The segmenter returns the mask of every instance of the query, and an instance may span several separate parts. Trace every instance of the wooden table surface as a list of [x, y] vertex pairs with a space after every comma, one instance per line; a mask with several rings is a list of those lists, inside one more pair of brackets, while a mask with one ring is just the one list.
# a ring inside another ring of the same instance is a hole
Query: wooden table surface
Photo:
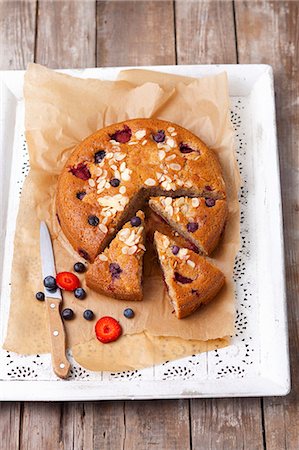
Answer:
[[298, 287], [298, 210], [299, 75], [298, 71], [299, 1], [108, 1], [2, 1], [0, 7], [0, 69], [24, 69], [28, 62], [34, 61], [53, 68], [160, 64], [267, 63], [274, 67], [285, 234], [285, 249], [292, 376], [292, 392], [285, 398], [226, 399], [153, 401], [88, 402], [76, 403], [1, 403], [0, 408], [1, 450], [28, 449], [40, 450], [49, 449], [92, 449], [131, 450], [135, 449], [184, 450], [190, 449], [217, 450], [299, 449], [299, 390]]

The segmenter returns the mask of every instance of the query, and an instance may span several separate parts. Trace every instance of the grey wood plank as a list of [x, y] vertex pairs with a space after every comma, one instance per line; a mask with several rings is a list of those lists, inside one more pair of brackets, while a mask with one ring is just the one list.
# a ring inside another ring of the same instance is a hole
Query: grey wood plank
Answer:
[[220, 450], [224, 449], [235, 450], [245, 449], [250, 450], [260, 450], [264, 449], [263, 441], [261, 412], [260, 401], [256, 399], [248, 399], [232, 399], [196, 400], [191, 400], [191, 418], [192, 440], [192, 448], [199, 450]]
[[188, 450], [190, 446], [189, 413], [189, 406], [187, 401], [183, 400], [166, 400], [162, 401], [152, 401], [144, 402], [142, 401], [126, 402], [125, 410], [126, 432], [123, 449], [126, 450], [169, 450]]
[[34, 55], [34, 42], [35, 30], [36, 8], [36, 2], [34, 1], [27, 2], [11, 1], [0, 1], [0, 70], [15, 69], [24, 69], [29, 62], [33, 61]]
[[97, 2], [97, 62], [98, 66], [112, 66], [164, 64], [175, 64], [175, 56], [174, 19], [172, 1], [167, 0], [163, 1], [153, 1], [149, 2], [141, 1], [101, 1]]
[[91, 411], [93, 427], [93, 444], [95, 449], [107, 450], [114, 449], [116, 450], [125, 448], [124, 445], [126, 434], [125, 409], [124, 402], [102, 402], [94, 403]]
[[39, 449], [46, 450], [52, 450], [61, 448], [61, 407], [61, 403], [37, 403], [25, 402], [24, 407], [20, 441], [20, 450], [35, 450]]
[[39, 2], [38, 12], [36, 54], [36, 61], [51, 68], [74, 68], [93, 67], [95, 64], [96, 40], [96, 8], [94, 0], [64, 1], [47, 0]]
[[61, 447], [65, 449], [74, 449], [78, 450], [93, 449], [93, 435], [94, 431], [93, 414], [93, 403], [84, 403], [64, 402], [62, 406], [61, 417]]
[[0, 436], [1, 448], [4, 450], [15, 450], [19, 449], [19, 440], [20, 418], [20, 412], [21, 404], [18, 402], [2, 402], [0, 405]]
[[176, 20], [176, 26], [177, 58], [178, 64], [223, 64], [236, 62], [236, 49], [234, 25], [233, 3], [230, 1], [215, 0], [209, 1], [201, 1], [179, 0], [175, 2]]
[[[176, 1], [177, 61], [182, 64], [237, 63], [234, 21], [233, 2], [213, 1], [201, 1], [191, 2]], [[211, 400], [194, 399], [190, 401], [191, 407], [190, 411], [191, 421], [192, 447], [196, 449], [209, 450], [223, 449], [238, 450], [242, 448], [263, 449], [262, 418], [261, 400], [257, 399], [233, 399], [225, 400], [221, 399]], [[244, 442], [253, 443], [253, 447], [247, 446]]]
[[292, 384], [292, 391], [286, 398], [269, 398], [264, 400], [265, 436], [268, 450], [294, 450], [299, 448], [299, 362], [298, 358], [299, 346], [299, 304], [298, 300], [299, 272], [298, 206], [299, 202], [298, 194], [299, 178], [298, 144], [299, 138], [299, 80], [298, 76], [299, 64], [298, 28], [299, 8], [299, 3], [292, 1], [262, 1], [258, 2], [236, 2], [236, 17], [239, 57], [240, 63], [267, 63], [273, 66], [274, 72], [279, 149], [283, 205], [286, 275], [288, 307]]
[[[123, 449], [123, 445], [125, 437], [125, 427], [124, 402], [83, 402], [82, 403], [66, 402], [62, 404], [60, 423], [60, 444], [61, 448], [78, 450], [95, 449], [107, 450], [114, 449]], [[58, 410], [55, 414], [59, 414]]]

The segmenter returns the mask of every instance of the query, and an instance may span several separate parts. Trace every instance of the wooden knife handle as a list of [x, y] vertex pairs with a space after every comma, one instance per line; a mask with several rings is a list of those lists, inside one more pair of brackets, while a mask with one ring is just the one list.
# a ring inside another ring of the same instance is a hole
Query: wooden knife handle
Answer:
[[70, 364], [66, 357], [66, 353], [65, 332], [62, 320], [60, 314], [60, 306], [61, 300], [57, 299], [49, 298], [45, 298], [46, 303], [49, 328], [51, 344], [51, 349], [52, 363], [53, 369], [56, 375], [61, 378], [67, 378], [70, 368]]

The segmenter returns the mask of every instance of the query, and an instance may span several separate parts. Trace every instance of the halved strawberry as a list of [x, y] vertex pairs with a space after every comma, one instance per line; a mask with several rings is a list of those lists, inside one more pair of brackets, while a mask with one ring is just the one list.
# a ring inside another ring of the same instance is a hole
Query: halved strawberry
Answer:
[[118, 339], [122, 332], [122, 329], [118, 321], [117, 321], [113, 318], [108, 316], [104, 316], [98, 320], [95, 326], [95, 330], [96, 336], [99, 341], [103, 343], [107, 343], [112, 342]]
[[73, 291], [79, 287], [80, 287], [80, 281], [78, 277], [74, 274], [70, 272], [61, 272], [56, 275], [56, 282], [59, 287], [67, 291]]

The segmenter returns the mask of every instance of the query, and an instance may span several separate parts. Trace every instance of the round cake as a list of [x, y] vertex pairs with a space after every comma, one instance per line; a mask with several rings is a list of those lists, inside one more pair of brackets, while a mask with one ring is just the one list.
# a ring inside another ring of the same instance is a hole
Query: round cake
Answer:
[[124, 224], [144, 203], [151, 196], [177, 197], [181, 196], [225, 199], [225, 186], [217, 156], [199, 138], [184, 128], [173, 123], [156, 119], [134, 119], [109, 126], [94, 133], [79, 144], [69, 158], [59, 178], [56, 203], [58, 216], [63, 232], [74, 248], [84, 258], [92, 262], [107, 246]]

